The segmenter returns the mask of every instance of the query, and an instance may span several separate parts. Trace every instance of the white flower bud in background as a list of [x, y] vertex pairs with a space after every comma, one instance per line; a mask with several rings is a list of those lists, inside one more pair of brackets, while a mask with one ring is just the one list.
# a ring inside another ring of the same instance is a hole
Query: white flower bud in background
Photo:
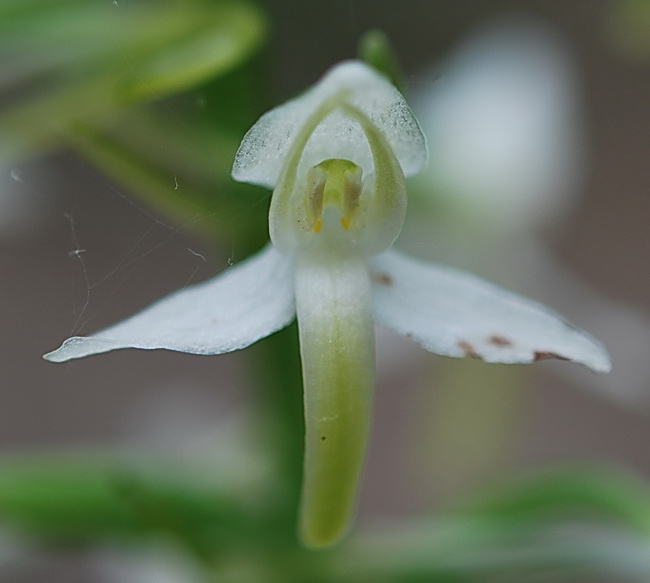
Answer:
[[440, 67], [435, 69], [413, 99], [414, 107], [428, 140], [430, 164], [422, 176], [446, 208], [452, 207], [488, 228], [527, 232], [562, 216], [573, 202], [582, 174], [582, 144], [579, 119], [580, 103], [575, 74], [568, 51], [561, 37], [538, 21], [508, 19], [485, 27], [472, 36]]

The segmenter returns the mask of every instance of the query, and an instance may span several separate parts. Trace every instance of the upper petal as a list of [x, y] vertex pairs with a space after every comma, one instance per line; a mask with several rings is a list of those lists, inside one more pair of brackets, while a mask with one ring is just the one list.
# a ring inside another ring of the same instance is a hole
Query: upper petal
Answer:
[[460, 357], [464, 356], [477, 357], [489, 362], [512, 363], [528, 363], [553, 358], [579, 362], [598, 372], [608, 372], [611, 367], [609, 356], [601, 344], [584, 332], [573, 327], [560, 316], [544, 306], [507, 291], [467, 273], [410, 259], [394, 251], [389, 251], [372, 260], [374, 286], [373, 303], [376, 320], [399, 333], [414, 339], [428, 350], [442, 355]]
[[291, 261], [277, 252], [270, 244], [261, 252], [209, 280], [171, 294], [126, 320], [88, 337], [73, 337], [66, 340], [60, 348], [44, 356], [48, 361], [59, 362], [105, 352], [121, 348], [166, 349], [195, 354], [219, 354], [243, 348], [287, 325], [294, 318], [295, 310], [292, 279], [293, 267]]
[[[300, 96], [270, 111], [261, 117], [245, 136], [236, 155], [232, 176], [236, 180], [272, 188], [276, 185], [282, 166], [295, 138], [308, 120], [325, 102], [338, 94], [345, 95], [345, 102], [357, 108], [370, 118], [383, 134], [407, 176], [417, 173], [424, 165], [427, 155], [424, 137], [415, 118], [403, 97], [388, 80], [360, 61], [346, 61], [332, 68], [316, 85]], [[326, 116], [314, 132], [303, 153], [303, 165], [310, 167], [328, 158], [340, 158], [353, 161], [367, 172], [372, 172], [372, 156], [363, 132], [359, 126], [344, 113], [336, 110]]]

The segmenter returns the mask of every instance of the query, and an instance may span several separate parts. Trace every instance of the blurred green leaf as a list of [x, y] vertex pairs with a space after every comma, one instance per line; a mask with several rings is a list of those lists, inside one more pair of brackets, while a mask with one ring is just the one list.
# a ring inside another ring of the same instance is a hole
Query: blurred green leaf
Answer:
[[[90, 127], [77, 124], [74, 131], [68, 135], [68, 142], [81, 154], [108, 175], [124, 185], [163, 216], [173, 218], [176, 224], [191, 225], [195, 222], [208, 228], [213, 225], [214, 219], [228, 223], [224, 208], [220, 208], [220, 198], [215, 195], [210, 199], [200, 190], [201, 186], [207, 188], [203, 181], [206, 177], [200, 176], [193, 180], [187, 179], [183, 172], [184, 168], [178, 163], [166, 167], [158, 158], [156, 149], [143, 150], [138, 143], [132, 143], [113, 132], [101, 132]], [[212, 190], [217, 188], [217, 180], [209, 186]], [[196, 189], [197, 182], [201, 185]]]
[[[92, 3], [82, 0], [62, 0], [43, 2], [30, 1], [11, 9], [5, 8], [0, 14], [0, 53], [10, 66], [2, 81], [3, 85], [10, 86], [22, 80], [35, 81], [28, 78], [29, 74], [40, 73], [44, 78], [39, 81], [50, 81], [57, 78], [68, 79], [78, 76], [88, 79], [102, 75], [105, 70], [114, 66], [132, 75], [133, 71], [129, 70], [129, 60], [141, 52], [154, 50], [166, 41], [186, 31], [195, 19], [191, 10], [177, 10], [166, 1], [156, 4], [142, 3], [134, 4], [125, 9], [111, 2]], [[191, 0], [187, 3], [190, 8], [197, 5]], [[37, 91], [42, 88], [37, 86], [30, 89]]]
[[611, 470], [587, 468], [559, 468], [518, 477], [478, 491], [467, 500], [438, 516], [359, 533], [336, 556], [336, 580], [374, 580], [377, 576], [389, 581], [439, 581], [468, 582], [546, 580], [553, 582], [571, 580], [577, 575], [611, 575], [618, 581], [647, 581], [650, 577], [650, 492], [644, 484], [625, 474]]
[[[231, 119], [251, 119], [242, 109], [250, 105], [250, 99], [242, 98], [242, 90], [249, 90], [254, 71], [247, 68], [245, 74], [226, 76], [237, 83], [214, 84], [215, 80], [238, 65], [257, 48], [265, 36], [265, 19], [254, 4], [241, 0], [202, 0], [143, 2], [88, 2], [84, 0], [27, 0], [23, 3], [6, 2], [0, 6], [0, 55], [9, 65], [3, 79], [5, 93], [4, 106], [0, 111], [0, 159], [10, 163], [19, 158], [53, 150], [64, 145], [71, 146], [157, 212], [178, 225], [188, 225], [212, 237], [221, 236], [230, 244], [235, 233], [245, 249], [257, 248], [266, 234], [264, 192], [232, 182], [229, 171], [240, 139], [246, 128], [239, 128], [234, 138], [219, 126], [233, 130]], [[163, 115], [156, 115], [153, 105], [147, 108], [133, 106], [193, 88], [202, 84], [204, 96], [164, 103]], [[214, 125], [211, 118], [229, 121]]]
[[613, 3], [609, 9], [609, 18], [606, 24], [610, 35], [619, 50], [627, 56], [638, 59], [648, 59], [650, 55], [650, 0], [620, 0], [619, 2]]
[[650, 535], [650, 490], [646, 485], [630, 476], [610, 469], [565, 467], [537, 472], [482, 490], [469, 501], [452, 510], [459, 513], [492, 517], [507, 521], [538, 521], [577, 517], [609, 520]]
[[41, 539], [56, 541], [90, 542], [105, 539], [119, 540], [154, 535], [161, 532], [172, 533], [185, 541], [202, 537], [215, 543], [222, 537], [229, 539], [244, 529], [248, 537], [250, 519], [237, 494], [213, 490], [210, 486], [179, 477], [177, 467], [162, 463], [152, 472], [150, 459], [146, 471], [135, 462], [104, 455], [75, 456], [60, 454], [56, 456], [19, 456], [0, 462], [0, 523]]
[[119, 2], [92, 3], [68, 0], [59, 2], [28, 2], [25, 6], [5, 5], [0, 16], [0, 58], [9, 65], [3, 79], [5, 94], [3, 110], [0, 114], [0, 157], [13, 158], [57, 146], [62, 132], [68, 131], [71, 123], [80, 121], [106, 125], [134, 102], [158, 98], [187, 89], [224, 73], [245, 59], [261, 42], [265, 29], [264, 18], [254, 6], [241, 0], [210, 2], [199, 1], [143, 3], [121, 6]]
[[389, 79], [401, 93], [405, 93], [405, 77], [396, 54], [387, 35], [379, 30], [375, 29], [367, 32], [360, 39], [358, 50], [358, 55], [360, 59], [364, 61], [389, 78]]
[[114, 487], [119, 472], [114, 466], [81, 459], [63, 461], [44, 458], [40, 460], [20, 460], [4, 461], [0, 466], [0, 521], [6, 526], [10, 526], [38, 536], [53, 536], [64, 538], [91, 538], [98, 535], [110, 533], [134, 534], [143, 530], [134, 512], [116, 496]]
[[[358, 530], [340, 547], [316, 553], [298, 547], [290, 520], [276, 512], [275, 499], [248, 501], [237, 492], [218, 490], [207, 474], [149, 459], [146, 464], [97, 452], [91, 455], [17, 456], [0, 462], [0, 520], [2, 524], [50, 543], [78, 543], [125, 542], [171, 536], [215, 568], [218, 575], [222, 566], [237, 582], [250, 580], [249, 564], [263, 565], [264, 579], [288, 582], [353, 581], [393, 582], [426, 581], [465, 583], [536, 580], [562, 581], [578, 575], [613, 576], [615, 580], [644, 581], [650, 577], [650, 535], [627, 516], [634, 508], [647, 510], [646, 488], [625, 476], [608, 472], [562, 470], [501, 487], [442, 517], [403, 522], [366, 531]], [[592, 508], [627, 508], [626, 512], [593, 513]], [[553, 513], [553, 507], [562, 508], [578, 504], [572, 513]], [[625, 499], [633, 499], [628, 509]], [[541, 515], [532, 509], [545, 509]]]
[[46, 93], [42, 93], [38, 98], [24, 100], [0, 112], [0, 160], [9, 161], [28, 155], [34, 154], [61, 146], [62, 142], [62, 135], [68, 131], [73, 120], [80, 119], [87, 121], [110, 121], [117, 112], [117, 105], [113, 92], [115, 80], [106, 76], [86, 82], [60, 84], [55, 87], [49, 87]]
[[234, 236], [244, 247], [257, 248], [266, 240], [267, 202], [268, 194], [248, 185], [236, 183], [230, 177], [230, 169], [238, 143], [227, 135], [215, 130], [205, 131], [187, 124], [179, 128], [166, 117], [154, 115], [151, 111], [137, 111], [113, 130], [103, 132], [88, 125], [77, 124], [66, 136], [66, 142], [107, 175], [127, 188], [132, 195], [177, 225], [194, 230], [212, 239], [231, 244]]
[[240, 61], [259, 45], [264, 35], [264, 24], [260, 14], [252, 5], [240, 2], [236, 4], [213, 4], [213, 9], [205, 11], [204, 18], [197, 22], [192, 22], [190, 27], [176, 38], [168, 40], [166, 46], [158, 47], [148, 55], [143, 55], [133, 65], [134, 77], [128, 80], [124, 88], [126, 97], [138, 100], [154, 98], [193, 86], [224, 72]]
[[624, 529], [607, 528], [598, 523], [564, 524], [532, 524], [525, 528], [520, 525], [474, 518], [457, 518], [438, 521], [412, 523], [357, 537], [336, 555], [334, 581], [426, 581], [466, 583], [541, 581], [575, 581], [576, 576], [595, 576], [617, 581], [647, 581], [650, 576], [650, 541]]

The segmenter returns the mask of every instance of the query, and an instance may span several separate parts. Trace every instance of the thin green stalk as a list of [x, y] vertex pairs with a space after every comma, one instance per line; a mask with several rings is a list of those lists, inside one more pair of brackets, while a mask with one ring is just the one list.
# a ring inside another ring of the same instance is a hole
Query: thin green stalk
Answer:
[[291, 537], [295, 537], [295, 527], [301, 483], [304, 445], [303, 393], [297, 331], [295, 323], [284, 330], [280, 331], [253, 348], [251, 356], [255, 364], [253, 377], [256, 387], [254, 394], [264, 429], [264, 436], [269, 446], [269, 450], [274, 457], [278, 480], [281, 488], [277, 517], [288, 530]]

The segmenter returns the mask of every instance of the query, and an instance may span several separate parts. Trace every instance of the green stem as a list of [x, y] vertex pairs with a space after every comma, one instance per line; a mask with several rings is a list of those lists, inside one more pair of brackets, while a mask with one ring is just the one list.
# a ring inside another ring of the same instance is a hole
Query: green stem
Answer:
[[275, 457], [275, 466], [281, 487], [276, 507], [277, 512], [276, 517], [291, 538], [295, 538], [295, 527], [302, 474], [302, 464], [304, 445], [304, 427], [302, 397], [302, 384], [297, 329], [295, 323], [284, 330], [280, 331], [253, 348], [252, 352], [256, 358], [255, 374], [257, 391], [255, 395], [258, 405], [259, 415], [263, 419], [265, 435], [269, 445], [269, 450]]

